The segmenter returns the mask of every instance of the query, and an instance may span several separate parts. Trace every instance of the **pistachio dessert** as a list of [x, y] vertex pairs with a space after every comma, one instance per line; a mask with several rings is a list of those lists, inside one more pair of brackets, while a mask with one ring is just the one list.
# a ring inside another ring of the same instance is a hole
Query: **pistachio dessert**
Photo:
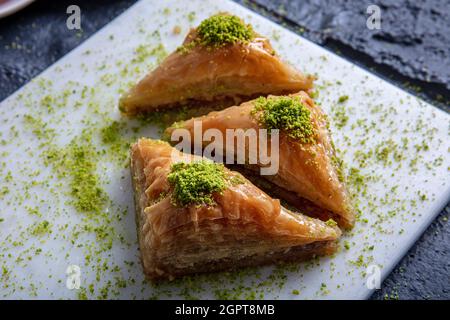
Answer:
[[[275, 174], [259, 176], [258, 171], [264, 165], [259, 157], [255, 163], [250, 163], [249, 158], [252, 153], [261, 154], [260, 136], [255, 137], [259, 141], [252, 146], [244, 140], [245, 155], [244, 172], [247, 176], [254, 176], [252, 181], [267, 190], [273, 191], [273, 195], [281, 198], [297, 208], [316, 217], [326, 220], [333, 217], [341, 227], [349, 228], [353, 226], [355, 218], [353, 210], [340, 168], [340, 162], [336, 157], [332, 140], [329, 132], [327, 118], [323, 112], [304, 91], [292, 95], [261, 97], [251, 101], [200, 117], [177, 123], [165, 130], [168, 137], [176, 129], [187, 129], [190, 134], [189, 138], [192, 144], [201, 143], [203, 148], [210, 143], [201, 139], [194, 139], [195, 127], [196, 122], [201, 123], [201, 128], [197, 129], [202, 133], [212, 128], [220, 131], [225, 141], [221, 144], [222, 150], [218, 150], [223, 156], [230, 152], [236, 156], [239, 147], [234, 141], [237, 137], [227, 135], [226, 131], [230, 129], [240, 130], [244, 133], [249, 130], [265, 129], [269, 131], [279, 129], [279, 145], [278, 149], [279, 167]], [[271, 153], [271, 140], [267, 139], [268, 153]], [[232, 168], [240, 170], [238, 165]]]
[[165, 142], [147, 139], [141, 139], [131, 147], [131, 169], [135, 193], [138, 233], [142, 262], [145, 275], [150, 279], [171, 279], [188, 274], [226, 270], [249, 266], [255, 266], [286, 261], [295, 261], [304, 260], [315, 256], [332, 254], [337, 249], [336, 242], [340, 235], [340, 231], [332, 220], [326, 223], [289, 210], [280, 205], [280, 201], [272, 198], [255, 186], [240, 174], [227, 169], [221, 164], [211, 162], [204, 158], [180, 152]]
[[225, 107], [253, 98], [270, 94], [283, 94], [292, 93], [312, 88], [313, 77], [304, 75], [289, 65], [282, 62], [272, 47], [269, 40], [255, 32], [251, 25], [245, 24], [239, 17], [225, 13], [220, 13], [202, 21], [198, 27], [190, 30], [183, 43], [176, 51], [171, 54], [157, 67], [120, 98], [119, 108], [123, 114], [131, 115], [187, 105], [204, 107], [210, 105]]

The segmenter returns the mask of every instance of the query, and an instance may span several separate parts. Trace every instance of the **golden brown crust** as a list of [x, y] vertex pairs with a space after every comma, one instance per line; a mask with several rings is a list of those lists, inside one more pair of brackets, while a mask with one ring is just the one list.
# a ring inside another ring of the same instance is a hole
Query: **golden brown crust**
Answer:
[[[250, 266], [271, 263], [278, 259], [282, 261], [307, 258], [315, 254], [331, 254], [335, 248], [334, 243], [340, 234], [339, 230], [328, 226], [324, 223], [292, 212], [280, 206], [279, 201], [271, 198], [249, 182], [230, 186], [220, 194], [214, 194], [215, 205], [193, 205], [185, 207], [176, 207], [170, 197], [171, 189], [167, 182], [167, 174], [172, 162], [173, 151], [178, 156], [183, 155], [167, 144], [146, 139], [141, 139], [131, 148], [131, 168], [135, 193], [138, 233], [142, 262], [145, 274], [149, 279], [169, 278], [192, 273], [225, 270], [235, 266]], [[194, 156], [188, 156], [193, 161], [200, 159]]]

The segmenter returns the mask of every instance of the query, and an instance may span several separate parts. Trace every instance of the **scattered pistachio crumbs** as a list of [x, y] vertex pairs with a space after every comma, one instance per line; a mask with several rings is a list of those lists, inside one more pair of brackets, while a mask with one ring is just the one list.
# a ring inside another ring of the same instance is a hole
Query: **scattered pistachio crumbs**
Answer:
[[[126, 173], [110, 181], [110, 174], [105, 174], [105, 169], [112, 165], [116, 174], [126, 169], [130, 143], [143, 135], [142, 129], [148, 126], [149, 121], [113, 121], [110, 117], [115, 98], [110, 100], [104, 92], [123, 93], [130, 84], [123, 79], [135, 78], [146, 71], [153, 61], [159, 62], [166, 53], [161, 43], [156, 46], [138, 46], [135, 51], [135, 58], [123, 65], [121, 61], [112, 62], [107, 59], [88, 69], [83, 63], [74, 67], [68, 63], [67, 68], [76, 68], [83, 76], [94, 70], [99, 75], [99, 81], [89, 87], [76, 81], [69, 81], [62, 84], [63, 88], [56, 90], [52, 81], [41, 77], [33, 81], [12, 103], [25, 111], [23, 118], [15, 114], [12, 118], [0, 109], [1, 118], [10, 133], [6, 136], [0, 126], [0, 147], [6, 150], [13, 144], [21, 145], [20, 154], [13, 163], [8, 152], [1, 150], [0, 177], [0, 198], [6, 206], [14, 206], [13, 210], [0, 218], [0, 222], [7, 222], [16, 215], [29, 214], [25, 222], [17, 224], [16, 229], [5, 239], [0, 239], [0, 266], [6, 270], [6, 265], [14, 264], [15, 268], [8, 268], [7, 276], [0, 279], [1, 296], [5, 297], [21, 292], [30, 296], [46, 295], [55, 296], [56, 292], [48, 292], [48, 286], [59, 286], [65, 282], [65, 273], [60, 274], [50, 266], [48, 270], [49, 278], [48, 283], [36, 282], [32, 275], [19, 278], [20, 268], [26, 268], [38, 255], [45, 259], [45, 264], [51, 265], [62, 257], [69, 266], [76, 259], [86, 277], [80, 289], [74, 294], [81, 298], [95, 298], [104, 299], [121, 295], [120, 288], [137, 284], [132, 271], [135, 261], [120, 261], [111, 257], [111, 250], [131, 250], [136, 238], [127, 236], [122, 220], [129, 211], [128, 205], [111, 198], [104, 188], [111, 183], [118, 189], [125, 181]], [[47, 246], [49, 242], [57, 242], [61, 251], [57, 254]], [[56, 67], [52, 71], [58, 79], [64, 68]], [[3, 171], [11, 163], [19, 169]], [[119, 72], [105, 73], [114, 66], [119, 68]], [[10, 124], [17, 119], [20, 125]], [[149, 37], [153, 38], [157, 36], [154, 31]], [[94, 54], [90, 49], [83, 54]], [[74, 119], [80, 114], [80, 122]], [[105, 276], [109, 281], [101, 283]], [[76, 128], [81, 129], [81, 133], [76, 133]], [[31, 141], [31, 147], [24, 147]], [[29, 202], [34, 206], [24, 205]], [[70, 142], [64, 143], [68, 137]]]
[[187, 163], [177, 163], [172, 165], [170, 174], [168, 176], [168, 181], [174, 187], [173, 196], [174, 203], [181, 206], [193, 204], [201, 205], [202, 204], [212, 205], [214, 202], [212, 196], [213, 193], [217, 192], [221, 192], [227, 188], [227, 181], [223, 165], [221, 164], [204, 161], [197, 161], [199, 162]]
[[46, 220], [44, 220], [36, 225], [34, 229], [31, 231], [32, 235], [41, 235], [52, 232], [51, 231], [51, 227], [50, 223]]
[[334, 108], [334, 110], [333, 118], [334, 118], [335, 125], [338, 129], [342, 129], [347, 123], [349, 119], [348, 115], [347, 115], [345, 106], [344, 105], [340, 105]]
[[315, 131], [311, 119], [310, 109], [303, 105], [299, 98], [295, 97], [282, 97], [269, 98], [261, 97], [255, 100], [255, 106], [252, 112], [253, 116], [257, 116], [258, 121], [264, 125], [268, 130], [279, 129], [284, 131], [291, 137], [302, 143], [315, 143]]

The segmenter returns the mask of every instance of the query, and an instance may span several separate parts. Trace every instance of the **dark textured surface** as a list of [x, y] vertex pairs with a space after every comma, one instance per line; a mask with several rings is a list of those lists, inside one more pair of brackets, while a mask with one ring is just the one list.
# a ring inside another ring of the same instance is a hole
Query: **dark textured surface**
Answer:
[[[450, 68], [445, 66], [450, 66], [450, 0], [411, 1], [385, 0], [318, 0], [307, 0], [299, 1], [279, 0], [275, 1], [261, 0], [253, 0], [247, 3], [263, 7], [267, 10], [297, 25], [304, 27], [304, 32], [307, 37], [316, 42], [342, 52], [353, 60], [358, 60], [364, 64], [370, 63], [386, 76], [406, 82], [415, 87], [419, 86], [424, 91], [424, 95], [432, 99], [445, 99], [447, 103], [450, 98]], [[381, 16], [381, 28], [372, 30], [366, 27], [366, 22], [369, 15], [366, 11], [368, 6], [375, 4], [380, 8]]]
[[[381, 76], [447, 110], [450, 98], [450, 1], [369, 1], [379, 5], [382, 10], [382, 29], [372, 32], [365, 28], [367, 1], [324, 0], [278, 1], [260, 0], [236, 1], [276, 21], [352, 61], [364, 66]], [[0, 101], [5, 98], [83, 41], [135, 2], [135, 0], [65, 1], [39, 1], [16, 15], [0, 20]], [[450, 299], [450, 228], [447, 221], [450, 211], [448, 206], [432, 224], [420, 239], [384, 282], [381, 289], [375, 292], [371, 299], [395, 298], [406, 299]], [[82, 32], [67, 30], [65, 9], [72, 4], [78, 4], [82, 11]]]

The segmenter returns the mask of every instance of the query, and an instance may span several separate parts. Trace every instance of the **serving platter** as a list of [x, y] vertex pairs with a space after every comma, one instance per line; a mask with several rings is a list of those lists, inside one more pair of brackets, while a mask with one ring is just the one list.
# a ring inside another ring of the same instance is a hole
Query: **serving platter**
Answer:
[[[189, 298], [306, 299], [363, 299], [368, 297], [402, 257], [450, 199], [449, 115], [332, 53], [231, 1], [190, 1], [188, 7], [184, 2], [142, 0], [0, 104], [0, 297], [8, 299], [20, 298], [119, 299]], [[335, 144], [344, 163], [349, 185], [359, 215], [355, 228], [342, 236], [339, 253], [334, 256], [301, 263], [248, 269], [225, 273], [202, 275], [156, 284], [145, 282], [140, 264], [127, 151], [130, 143], [142, 136], [159, 138], [163, 124], [184, 114], [152, 114], [148, 119], [128, 119], [120, 115], [117, 105], [120, 94], [179, 46], [188, 30], [210, 15], [226, 10], [241, 17], [260, 33], [269, 37], [280, 56], [300, 70], [317, 76], [315, 98], [329, 116]]]

